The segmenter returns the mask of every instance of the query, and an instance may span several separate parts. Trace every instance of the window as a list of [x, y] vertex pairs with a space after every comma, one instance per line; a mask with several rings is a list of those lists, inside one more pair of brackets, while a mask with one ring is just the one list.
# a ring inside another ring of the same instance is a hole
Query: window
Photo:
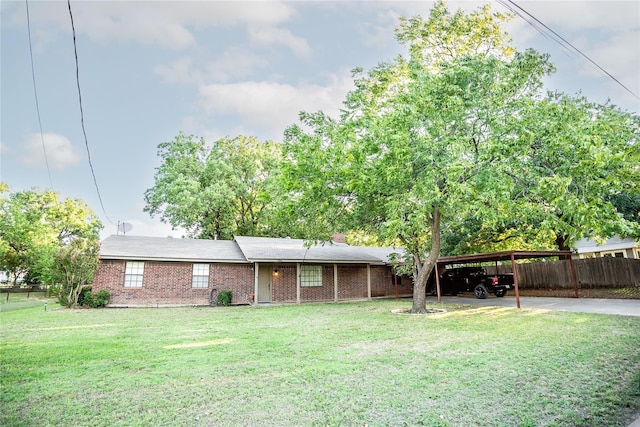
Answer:
[[192, 281], [192, 288], [208, 288], [209, 270], [209, 264], [193, 264]]
[[300, 273], [300, 285], [303, 287], [322, 286], [322, 266], [302, 265]]
[[144, 262], [127, 262], [126, 265], [124, 287], [140, 288], [142, 286], [144, 271]]
[[611, 257], [622, 258], [626, 258], [626, 256], [625, 252], [603, 252], [602, 255], [602, 257]]

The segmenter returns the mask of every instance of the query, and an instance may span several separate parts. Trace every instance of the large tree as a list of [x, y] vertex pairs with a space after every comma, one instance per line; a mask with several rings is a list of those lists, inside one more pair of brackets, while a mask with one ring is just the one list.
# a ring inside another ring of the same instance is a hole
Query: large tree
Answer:
[[173, 226], [185, 228], [191, 237], [217, 239], [228, 239], [236, 235], [264, 235], [268, 229], [263, 220], [272, 192], [269, 188], [271, 175], [280, 159], [280, 145], [270, 141], [262, 142], [253, 137], [222, 138], [209, 147], [204, 139], [180, 134], [172, 141], [158, 145], [158, 154], [163, 161], [156, 170], [154, 186], [145, 192], [146, 212], [156, 215]]
[[[303, 228], [315, 238], [327, 238], [329, 232], [341, 228], [376, 233], [385, 240], [399, 243], [408, 251], [414, 272], [413, 312], [424, 312], [426, 282], [440, 253], [442, 227], [452, 229], [469, 219], [508, 228], [531, 228], [557, 217], [558, 208], [568, 201], [578, 203], [580, 194], [560, 198], [557, 191], [545, 193], [542, 189], [567, 178], [543, 173], [544, 169], [531, 167], [526, 170], [526, 179], [519, 180], [519, 168], [539, 161], [538, 153], [531, 151], [530, 131], [536, 134], [543, 128], [532, 126], [553, 100], [541, 100], [542, 77], [554, 69], [545, 56], [531, 50], [519, 52], [512, 47], [508, 35], [501, 29], [508, 16], [492, 13], [488, 5], [466, 15], [460, 11], [451, 14], [443, 2], [437, 2], [428, 18], [402, 19], [397, 31], [397, 39], [407, 45], [410, 55], [380, 65], [367, 72], [355, 70], [355, 90], [348, 94], [342, 116], [336, 120], [321, 113], [301, 113], [302, 125], [290, 126], [285, 135], [285, 158], [288, 162], [283, 169], [283, 187], [289, 195], [292, 224]], [[624, 137], [595, 126], [584, 132], [599, 132], [601, 137]], [[563, 190], [579, 194], [583, 187], [563, 185]], [[559, 143], [569, 143], [575, 139], [563, 138]], [[562, 225], [557, 221], [547, 229]]]
[[569, 250], [575, 241], [583, 237], [606, 238], [615, 233], [623, 235], [636, 235], [640, 229], [639, 224], [626, 218], [623, 211], [619, 211], [612, 201], [620, 200], [620, 195], [634, 195], [640, 191], [639, 146], [640, 129], [638, 117], [610, 105], [599, 105], [579, 96], [570, 96], [559, 93], [548, 93], [544, 98], [531, 100], [519, 111], [518, 119], [511, 122], [514, 126], [510, 135], [515, 159], [504, 171], [513, 189], [515, 201], [511, 206], [511, 217], [524, 217], [537, 233], [550, 234], [555, 247], [560, 250]]
[[7, 186], [3, 184], [0, 196], [0, 269], [9, 272], [14, 284], [21, 277], [31, 281], [50, 283], [50, 269], [54, 262], [54, 255], [62, 248], [79, 238], [91, 240], [97, 242], [102, 225], [94, 211], [83, 200], [68, 198], [61, 201], [58, 193], [51, 190], [40, 191], [36, 189], [10, 193]]

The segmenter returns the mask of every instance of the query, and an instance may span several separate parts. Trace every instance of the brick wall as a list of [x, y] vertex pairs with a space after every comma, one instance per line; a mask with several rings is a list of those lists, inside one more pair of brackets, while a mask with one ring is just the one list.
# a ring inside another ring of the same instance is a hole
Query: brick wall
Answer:
[[277, 267], [279, 272], [277, 276], [272, 276], [272, 300], [275, 302], [296, 302], [296, 285], [297, 281], [296, 274], [296, 265], [278, 265]]
[[322, 265], [322, 286], [302, 286], [300, 291], [301, 301], [334, 301], [334, 282], [333, 265]]
[[249, 302], [249, 294], [253, 293], [254, 285], [254, 277], [253, 266], [248, 264], [210, 264], [208, 288], [192, 288], [191, 280], [192, 274], [192, 263], [182, 262], [145, 262], [142, 288], [124, 288], [124, 279], [126, 262], [117, 260], [101, 260], [100, 265], [94, 276], [93, 292], [106, 288], [111, 294], [110, 305], [115, 306], [128, 305], [132, 306], [139, 305], [151, 306], [156, 305], [208, 305], [211, 293], [213, 288], [232, 291], [232, 303], [244, 303]]
[[[126, 261], [116, 260], [101, 260], [100, 265], [94, 276], [93, 292], [106, 288], [111, 294], [110, 306], [161, 305], [208, 305], [212, 289], [232, 291], [232, 303], [250, 303], [250, 294], [254, 294], [254, 266], [247, 264], [210, 264], [208, 288], [191, 288], [192, 263], [182, 262], [145, 262], [142, 288], [124, 288], [124, 281]], [[362, 299], [367, 298], [367, 266], [363, 265], [338, 265], [338, 300]], [[272, 276], [272, 301], [277, 302], [296, 302], [296, 265], [278, 265], [278, 276]], [[313, 287], [301, 287], [300, 293], [302, 302], [334, 300], [334, 273], [333, 264], [325, 264], [322, 269], [323, 286]], [[387, 296], [395, 296], [396, 292], [391, 268], [384, 266], [371, 266], [371, 281], [372, 297]], [[410, 295], [413, 289], [410, 277], [403, 277], [398, 287], [398, 295]]]
[[368, 297], [367, 286], [367, 270], [366, 265], [352, 266], [338, 265], [338, 300], [360, 299]]
[[[391, 296], [396, 296], [396, 285], [392, 268], [385, 266], [372, 266], [371, 269], [372, 297]], [[397, 281], [398, 287], [397, 294], [401, 296], [406, 295], [411, 295], [413, 291], [412, 277], [406, 276], [398, 276]]]

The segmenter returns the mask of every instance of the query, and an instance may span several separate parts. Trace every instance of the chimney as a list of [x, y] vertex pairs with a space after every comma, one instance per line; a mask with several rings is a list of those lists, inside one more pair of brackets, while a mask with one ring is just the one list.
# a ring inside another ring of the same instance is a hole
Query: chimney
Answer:
[[343, 244], [346, 243], [345, 233], [334, 233], [332, 236], [332, 241], [335, 243], [339, 243]]

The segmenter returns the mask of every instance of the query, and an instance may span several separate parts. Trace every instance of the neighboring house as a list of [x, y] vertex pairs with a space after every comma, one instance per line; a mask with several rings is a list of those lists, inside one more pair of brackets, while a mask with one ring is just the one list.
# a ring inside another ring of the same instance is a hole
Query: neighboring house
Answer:
[[640, 242], [632, 238], [626, 238], [622, 239], [618, 235], [607, 240], [602, 244], [598, 244], [592, 240], [585, 238], [581, 239], [575, 243], [577, 254], [574, 258], [588, 258], [615, 257], [636, 259], [640, 259]]
[[412, 294], [412, 284], [409, 277], [396, 277], [389, 261], [390, 254], [400, 251], [390, 248], [369, 248], [330, 243], [308, 247], [303, 240], [283, 238], [236, 237], [234, 241], [225, 241], [127, 236], [112, 236], [101, 242], [100, 265], [94, 277], [93, 290], [107, 289], [111, 295], [110, 306], [208, 305], [221, 290], [232, 290], [232, 303], [337, 301]]

